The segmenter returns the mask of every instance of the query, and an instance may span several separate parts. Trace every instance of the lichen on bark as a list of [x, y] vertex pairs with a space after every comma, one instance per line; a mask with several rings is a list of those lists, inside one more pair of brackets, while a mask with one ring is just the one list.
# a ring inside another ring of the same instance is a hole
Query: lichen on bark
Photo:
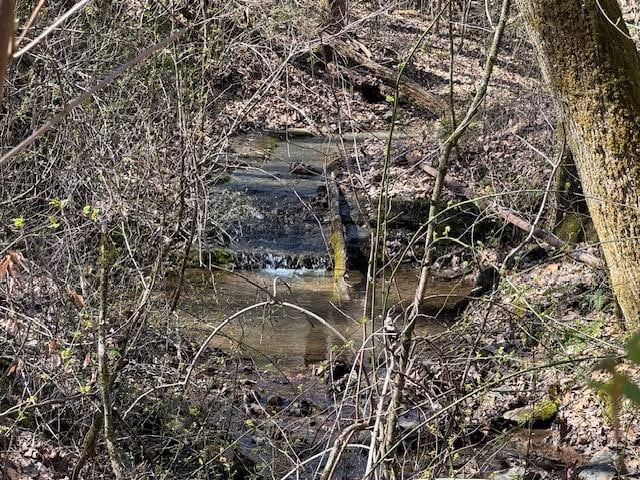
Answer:
[[637, 160], [640, 153], [640, 64], [637, 51], [627, 32], [622, 16], [616, 0], [570, 0], [559, 2], [555, 0], [519, 0], [519, 4], [533, 43], [536, 48], [544, 77], [555, 99], [558, 111], [566, 125], [568, 141], [574, 155], [589, 209], [610, 271], [612, 286], [628, 324], [634, 329], [640, 325], [640, 164]]

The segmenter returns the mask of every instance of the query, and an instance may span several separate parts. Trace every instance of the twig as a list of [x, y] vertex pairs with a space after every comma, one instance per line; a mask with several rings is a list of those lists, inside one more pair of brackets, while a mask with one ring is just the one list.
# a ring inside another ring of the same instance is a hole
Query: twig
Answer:
[[77, 97], [65, 105], [63, 109], [16, 146], [0, 157], [0, 168], [9, 163], [12, 159], [21, 153], [41, 136], [62, 120], [76, 107], [82, 104], [98, 91], [111, 83], [126, 71], [138, 64], [177, 39], [186, 33], [188, 29], [182, 29], [169, 37], [153, 46], [146, 49], [135, 57], [114, 70], [114, 71], [94, 85], [85, 93]]
[[[308, 458], [301, 462], [295, 467], [285, 474], [280, 480], [285, 480], [293, 475], [303, 466], [321, 457], [327, 453], [327, 451], [332, 451], [337, 447], [329, 447], [331, 448], [322, 451]], [[369, 445], [355, 444], [347, 444], [344, 448], [357, 448], [367, 450], [369, 449]]]
[[[533, 233], [533, 237], [544, 242], [553, 247], [560, 250], [568, 250], [567, 255], [571, 258], [594, 268], [604, 268], [604, 262], [599, 258], [589, 253], [576, 250], [570, 250], [570, 245], [562, 240], [552, 233], [545, 230], [539, 227], [535, 227], [521, 217], [509, 210], [485, 198], [479, 198], [464, 184], [447, 176], [444, 181], [447, 188], [458, 195], [463, 196], [469, 199], [476, 199], [475, 202], [479, 207], [489, 210], [507, 222], [528, 233]], [[437, 170], [427, 165], [420, 165], [420, 168], [426, 173], [435, 177], [437, 174]]]
[[425, 241], [425, 249], [418, 286], [416, 290], [413, 303], [408, 313], [408, 319], [401, 335], [401, 348], [398, 361], [398, 371], [389, 408], [384, 440], [383, 457], [390, 457], [395, 447], [397, 433], [396, 430], [400, 405], [401, 405], [405, 381], [405, 374], [409, 363], [409, 359], [413, 341], [413, 333], [419, 313], [419, 308], [426, 290], [428, 275], [432, 258], [432, 245], [435, 228], [434, 218], [438, 215], [437, 208], [442, 192], [452, 150], [461, 136], [466, 130], [479, 109], [487, 90], [509, 13], [510, 0], [503, 0], [499, 21], [494, 33], [493, 40], [485, 62], [485, 66], [474, 97], [468, 108], [465, 116], [458, 126], [445, 141], [440, 159], [430, 204], [428, 223]]
[[120, 456], [115, 444], [115, 440], [110, 392], [110, 377], [108, 361], [106, 357], [106, 330], [108, 306], [109, 274], [113, 259], [113, 247], [108, 235], [106, 220], [103, 220], [101, 227], [100, 258], [100, 304], [97, 334], [97, 349], [98, 371], [103, 417], [104, 434], [108, 454], [113, 472], [117, 480], [125, 478]]
[[321, 317], [314, 313], [300, 306], [286, 302], [279, 302], [274, 299], [256, 303], [236, 312], [217, 325], [207, 338], [203, 341], [187, 369], [187, 373], [182, 381], [153, 387], [145, 391], [135, 399], [123, 414], [124, 419], [135, 406], [145, 397], [157, 390], [178, 387], [187, 388], [193, 373], [196, 363], [211, 341], [219, 332], [223, 328], [236, 318], [250, 311], [269, 305], [279, 305], [296, 310], [309, 316], [316, 320], [323, 325], [333, 333], [353, 351], [353, 347], [349, 346], [346, 338], [334, 327]]
[[329, 457], [321, 475], [319, 480], [331, 480], [339, 459], [346, 448], [351, 437], [356, 432], [368, 428], [368, 422], [363, 421], [354, 423], [344, 429], [334, 442], [334, 446], [331, 450]]
[[95, 453], [95, 447], [100, 429], [102, 428], [103, 420], [102, 409], [96, 409], [93, 415], [90, 427], [84, 438], [82, 452], [72, 471], [70, 480], [76, 480], [85, 464]]
[[[57, 19], [38, 36], [21, 49], [13, 54], [13, 58], [17, 58], [31, 49], [52, 32], [54, 29], [65, 21], [77, 11], [88, 3], [94, 0], [81, 0], [72, 7]], [[25, 28], [19, 40], [23, 39], [26, 32], [26, 28]], [[35, 14], [41, 5], [39, 4], [34, 11]], [[32, 18], [28, 19], [31, 23]]]
[[15, 40], [13, 48], [16, 49], [25, 37], [28, 30], [32, 27], [39, 12], [44, 5], [47, 0], [39, 0], [39, 2], [33, 10], [19, 37]]

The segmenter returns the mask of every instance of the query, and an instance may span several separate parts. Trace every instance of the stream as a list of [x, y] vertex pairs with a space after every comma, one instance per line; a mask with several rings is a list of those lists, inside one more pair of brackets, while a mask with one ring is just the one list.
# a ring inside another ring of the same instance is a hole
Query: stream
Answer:
[[[216, 326], [236, 312], [269, 298], [265, 291], [272, 293], [275, 285], [278, 300], [295, 304], [316, 314], [330, 324], [357, 349], [363, 343], [363, 328], [360, 321], [365, 313], [366, 281], [360, 271], [349, 271], [348, 283], [352, 286], [352, 302], [340, 306], [335, 297], [328, 240], [330, 232], [327, 210], [324, 172], [351, 152], [359, 142], [369, 138], [388, 139], [388, 131], [328, 137], [293, 137], [286, 140], [276, 134], [254, 133], [231, 138], [228, 160], [229, 178], [215, 187], [218, 198], [232, 197], [244, 210], [238, 221], [239, 234], [229, 240], [225, 247], [232, 253], [235, 272], [190, 270], [187, 289], [181, 303], [181, 309], [191, 317], [190, 323], [207, 329]], [[234, 320], [213, 339], [210, 346], [227, 351], [238, 350], [260, 363], [277, 363], [295, 368], [326, 360], [344, 343], [325, 326], [301, 312], [275, 305], [260, 309], [254, 309]], [[452, 308], [460, 303], [473, 287], [469, 280], [453, 281], [432, 279], [425, 301], [427, 313], [438, 314], [438, 321], [452, 318]], [[418, 282], [418, 270], [407, 268], [396, 273], [394, 282], [379, 288], [378, 296], [384, 289], [389, 291], [388, 306], [406, 307], [411, 301]], [[363, 250], [366, 264], [369, 235], [351, 204], [341, 195], [340, 206], [347, 244]], [[435, 321], [419, 325], [418, 334], [435, 331], [443, 327]], [[394, 135], [394, 141], [409, 138], [410, 132]], [[380, 319], [376, 319], [374, 327], [379, 328]], [[206, 265], [206, 260], [201, 257], [200, 264]]]
[[[254, 133], [230, 138], [230, 152], [227, 160], [230, 172], [227, 181], [216, 186], [217, 198], [231, 194], [244, 213], [236, 223], [238, 233], [230, 236], [227, 247], [235, 253], [237, 267], [245, 269], [266, 268], [321, 269], [331, 267], [331, 261], [328, 247], [329, 229], [325, 199], [325, 181], [324, 172], [352, 152], [361, 141], [368, 138], [378, 138], [384, 142], [388, 136], [388, 132], [380, 132], [329, 137], [302, 137], [285, 140], [266, 134]], [[361, 247], [368, 242], [369, 234], [364, 228], [360, 212], [343, 197], [340, 206], [344, 224], [347, 244]], [[396, 134], [395, 139], [400, 141], [409, 135]]]
[[[235, 273], [193, 270], [188, 273], [190, 281], [185, 291], [181, 305], [183, 321], [206, 333], [233, 314], [258, 302], [267, 300], [275, 285], [278, 299], [303, 307], [324, 319], [351, 342], [356, 350], [362, 343], [363, 327], [359, 321], [363, 317], [365, 301], [365, 277], [358, 271], [349, 272], [349, 281], [353, 286], [352, 301], [345, 305], [339, 305], [335, 297], [333, 278], [330, 272], [319, 270], [300, 270], [268, 269]], [[210, 347], [251, 357], [258, 364], [276, 363], [289, 369], [297, 369], [325, 360], [338, 353], [343, 343], [333, 332], [304, 313], [281, 306], [275, 305], [252, 310], [231, 321], [210, 343]], [[418, 335], [436, 332], [443, 328], [443, 321], [451, 318], [450, 308], [462, 300], [473, 286], [467, 281], [447, 281], [435, 279], [429, 284], [429, 291], [425, 301], [433, 312], [442, 311], [439, 320], [422, 320], [417, 329]], [[379, 294], [383, 289], [389, 293], [389, 304], [401, 309], [411, 302], [418, 278], [418, 271], [402, 270], [397, 273], [393, 283], [385, 282], [385, 288], [377, 288]]]
[[[367, 303], [366, 279], [362, 271], [348, 271], [347, 283], [351, 286], [351, 301], [341, 305], [336, 296], [327, 239], [330, 233], [325, 196], [325, 170], [349, 152], [358, 137], [326, 138], [297, 138], [287, 141], [269, 135], [249, 134], [230, 139], [229, 179], [216, 187], [218, 195], [233, 195], [248, 214], [238, 220], [239, 234], [232, 236], [224, 247], [233, 253], [233, 265], [228, 270], [188, 268], [180, 306], [180, 322], [192, 337], [201, 341], [231, 316], [244, 309], [250, 309], [230, 321], [209, 341], [207, 354], [220, 357], [233, 356], [259, 366], [262, 372], [299, 373], [298, 378], [307, 378], [311, 367], [326, 360], [346, 359], [366, 341], [368, 348], [372, 329], [379, 332], [383, 324], [379, 309], [365, 327], [363, 319], [372, 316], [365, 310]], [[476, 285], [469, 275], [454, 279], [430, 278], [422, 308], [428, 314], [420, 318], [415, 331], [417, 337], [444, 331]], [[377, 279], [376, 304], [387, 294], [386, 306], [395, 314], [401, 312], [412, 302], [420, 271], [407, 266], [397, 270], [392, 281]], [[348, 202], [341, 198], [340, 210], [348, 243], [357, 243], [368, 238]], [[333, 331], [311, 316], [278, 303], [287, 302], [320, 317], [347, 340], [348, 345]], [[511, 449], [529, 451], [531, 431], [526, 437], [508, 442]], [[284, 395], [293, 393], [280, 391], [271, 379], [256, 379], [263, 390]], [[307, 394], [312, 402], [327, 406], [323, 391], [312, 389]], [[274, 298], [278, 300], [273, 304], [251, 309], [252, 305]], [[549, 436], [547, 430], [535, 434], [543, 440]], [[200, 253], [199, 265], [207, 265], [206, 259]], [[295, 170], [299, 164], [305, 173]]]

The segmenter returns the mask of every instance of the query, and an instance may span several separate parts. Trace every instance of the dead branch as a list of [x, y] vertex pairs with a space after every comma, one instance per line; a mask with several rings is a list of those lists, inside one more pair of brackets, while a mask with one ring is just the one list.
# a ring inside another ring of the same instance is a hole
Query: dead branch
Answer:
[[97, 348], [98, 372], [101, 396], [105, 442], [114, 475], [117, 480], [125, 478], [120, 456], [115, 444], [115, 439], [112, 416], [110, 370], [106, 353], [106, 341], [109, 283], [109, 274], [113, 259], [112, 245], [108, 235], [106, 221], [103, 221], [101, 228], [100, 261], [100, 307], [97, 334]]
[[[447, 176], [444, 180], [445, 186], [455, 194], [471, 199], [475, 199], [474, 201], [479, 208], [488, 210], [509, 223], [528, 233], [532, 232], [534, 237], [559, 250], [567, 250], [567, 254], [570, 258], [595, 268], [603, 268], [604, 264], [601, 259], [589, 253], [576, 250], [571, 248], [569, 244], [560, 239], [552, 233], [538, 227], [535, 227], [521, 217], [509, 210], [485, 198], [480, 198], [464, 184]], [[426, 173], [434, 177], [438, 174], [437, 169], [427, 165], [420, 165], [420, 168]]]
[[[64, 106], [64, 108], [9, 151], [0, 158], [0, 166], [5, 166], [14, 158], [25, 150], [34, 142], [67, 116], [71, 111], [93, 96], [97, 92], [114, 81], [124, 73], [148, 58], [154, 53], [167, 46], [187, 32], [187, 29], [183, 29], [143, 51], [139, 54], [114, 70], [108, 75], [87, 90], [87, 92], [75, 98]], [[0, 52], [0, 77], [2, 73], [2, 56]], [[0, 37], [0, 49], [2, 46], [2, 40]], [[0, 3], [1, 9], [5, 3]], [[0, 2], [5, 2], [8, 0], [0, 0]], [[2, 13], [0, 10], [0, 20]]]
[[[344, 57], [357, 66], [366, 69], [381, 79], [389, 85], [395, 85], [398, 76], [397, 72], [374, 61], [358, 51], [355, 47], [343, 40], [335, 39], [329, 48], [334, 50], [338, 56]], [[445, 102], [416, 82], [411, 80], [405, 76], [402, 76], [399, 86], [400, 93], [416, 105], [424, 108], [431, 112], [436, 116], [441, 117], [445, 115], [447, 110], [447, 106]]]
[[0, 0], [0, 100], [2, 99], [4, 79], [6, 69], [12, 54], [15, 24], [15, 0]]

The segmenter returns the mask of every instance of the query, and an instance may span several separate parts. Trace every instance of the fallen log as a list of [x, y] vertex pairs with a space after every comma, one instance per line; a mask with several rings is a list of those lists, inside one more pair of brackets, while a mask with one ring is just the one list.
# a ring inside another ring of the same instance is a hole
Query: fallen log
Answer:
[[[597, 257], [589, 253], [571, 249], [570, 245], [562, 240], [552, 233], [538, 227], [535, 227], [525, 220], [511, 211], [487, 199], [480, 198], [464, 184], [456, 180], [446, 176], [444, 182], [447, 188], [457, 195], [465, 197], [473, 201], [480, 209], [489, 210], [507, 222], [528, 233], [533, 232], [534, 237], [559, 250], [566, 250], [569, 257], [575, 260], [595, 268], [604, 268], [604, 262]], [[420, 167], [425, 173], [435, 178], [437, 175], [437, 169], [430, 166], [421, 164]]]
[[339, 189], [333, 172], [326, 178], [331, 227], [330, 244], [332, 249], [333, 269], [333, 275], [336, 289], [340, 302], [350, 302], [350, 288], [345, 279], [347, 268], [347, 251], [343, 225], [340, 213], [339, 202]]
[[[389, 85], [395, 86], [397, 79], [397, 72], [372, 60], [345, 41], [336, 39], [328, 48], [332, 49], [339, 55], [347, 59], [357, 67], [360, 67], [369, 71]], [[438, 117], [442, 117], [446, 116], [447, 108], [446, 102], [427, 90], [419, 84], [403, 75], [399, 86], [400, 94], [406, 96], [409, 101], [415, 105], [422, 107], [426, 109]]]

